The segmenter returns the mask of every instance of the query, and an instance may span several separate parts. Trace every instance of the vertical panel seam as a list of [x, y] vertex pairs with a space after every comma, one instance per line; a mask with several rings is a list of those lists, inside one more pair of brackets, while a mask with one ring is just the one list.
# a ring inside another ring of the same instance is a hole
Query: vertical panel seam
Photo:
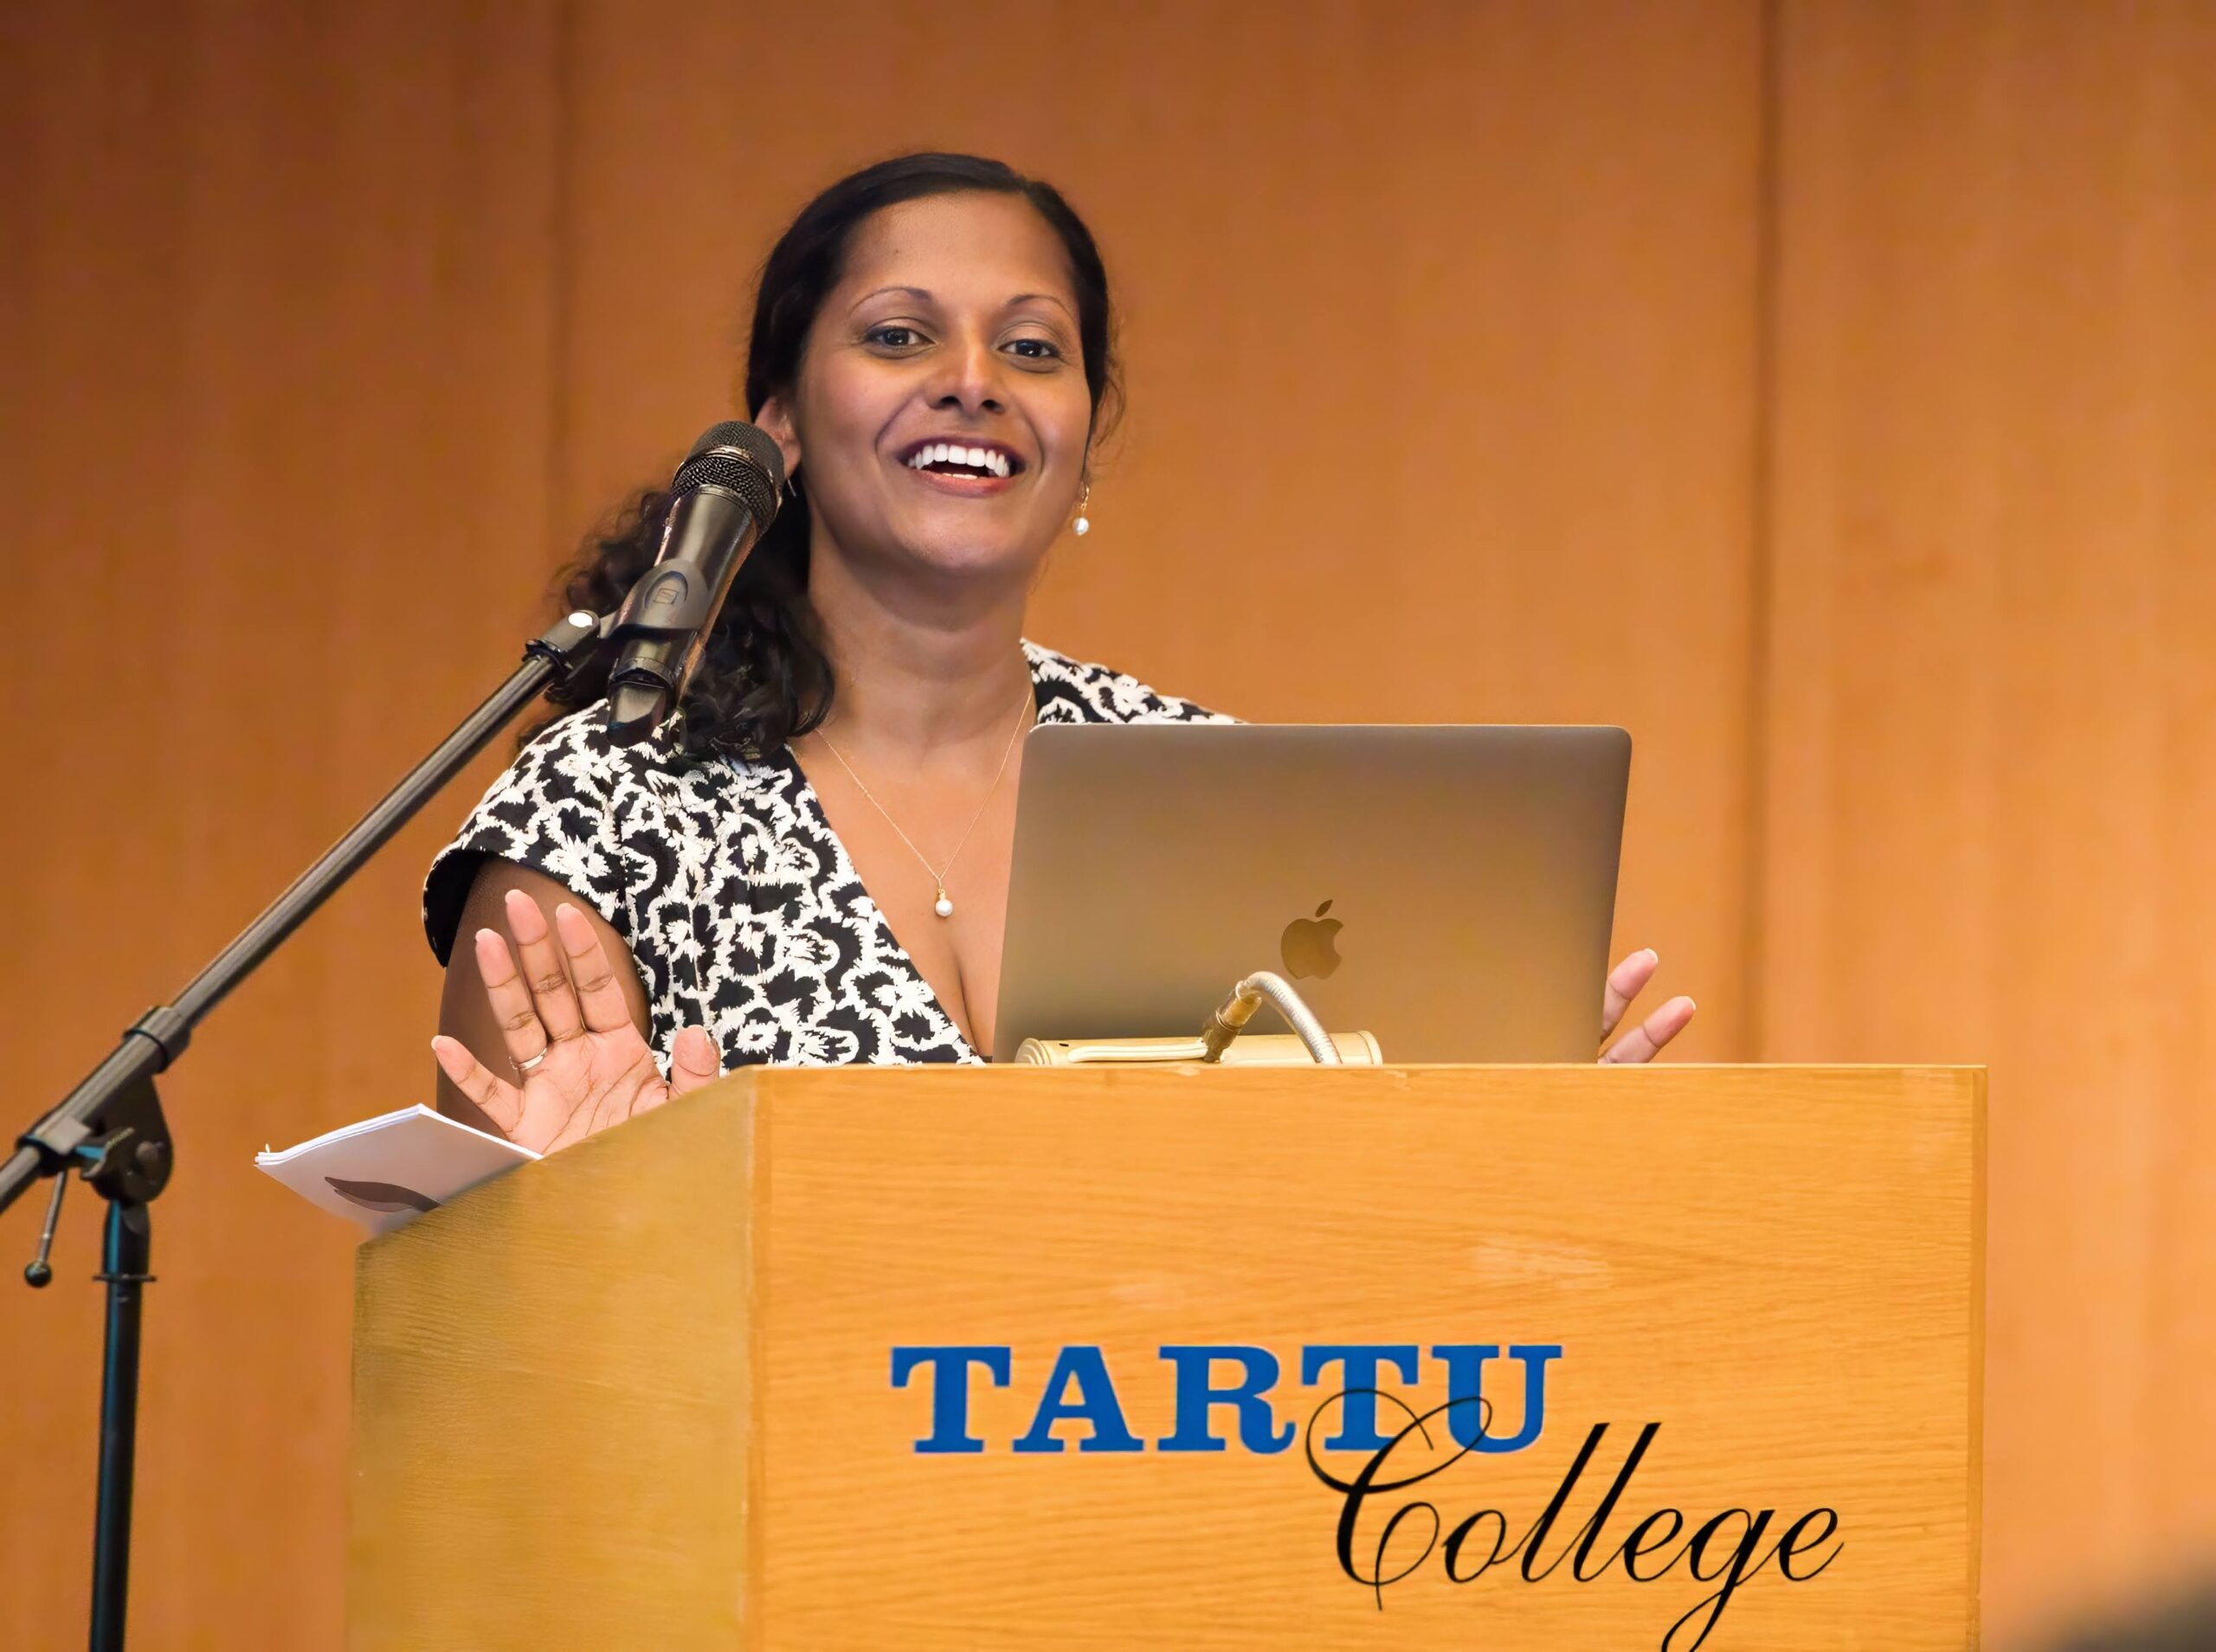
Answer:
[[558, 539], [566, 505], [564, 486], [570, 447], [570, 389], [572, 377], [574, 159], [574, 116], [577, 21], [576, 0], [557, 0], [550, 93], [552, 132], [550, 189], [547, 394], [544, 478], [545, 533], [550, 540]]
[[1770, 811], [1768, 797], [1773, 606], [1775, 576], [1782, 169], [1782, 42], [1787, 0], [1759, 0], [1755, 171], [1754, 318], [1750, 371], [1750, 451], [1749, 511], [1747, 682], [1743, 883], [1741, 987], [1746, 1058], [1768, 1058], [1765, 999]]

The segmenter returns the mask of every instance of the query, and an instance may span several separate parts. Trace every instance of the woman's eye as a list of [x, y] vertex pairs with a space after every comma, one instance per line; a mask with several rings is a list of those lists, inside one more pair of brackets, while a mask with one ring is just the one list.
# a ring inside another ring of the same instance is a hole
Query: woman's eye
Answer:
[[1038, 337], [1020, 337], [1010, 342], [1008, 348], [1025, 359], [1050, 360], [1060, 358], [1061, 353], [1059, 347], [1047, 339]]
[[916, 329], [904, 325], [889, 324], [871, 329], [865, 336], [866, 341], [892, 349], [906, 349], [922, 342], [922, 336]]

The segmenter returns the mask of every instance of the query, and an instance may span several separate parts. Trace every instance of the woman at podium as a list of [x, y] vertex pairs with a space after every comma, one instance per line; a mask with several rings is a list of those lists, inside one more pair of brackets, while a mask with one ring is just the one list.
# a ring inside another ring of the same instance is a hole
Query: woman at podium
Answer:
[[[579, 683], [435, 861], [425, 890], [426, 929], [447, 973], [436, 1054], [442, 1108], [545, 1152], [707, 1083], [731, 1064], [976, 1062], [990, 1048], [1023, 737], [1038, 723], [1208, 719], [1199, 706], [1025, 640], [1025, 606], [1052, 545], [1092, 525], [1092, 456], [1118, 405], [1109, 281], [1091, 232], [1055, 190], [979, 157], [923, 153], [879, 164], [834, 183], [804, 208], [765, 260], [754, 310], [744, 385], [750, 415], [782, 448], [791, 493], [741, 569], [688, 693], [676, 747], [610, 744], [596, 708], [606, 678]], [[607, 611], [653, 560], [671, 497], [648, 492], [594, 543], [566, 593], [571, 606]], [[1603, 1059], [1647, 1060], [1691, 1019], [1691, 1000], [1673, 998], [1627, 1032]], [[1610, 973], [1602, 1014], [1604, 1039], [1654, 970], [1653, 954], [1636, 953]]]

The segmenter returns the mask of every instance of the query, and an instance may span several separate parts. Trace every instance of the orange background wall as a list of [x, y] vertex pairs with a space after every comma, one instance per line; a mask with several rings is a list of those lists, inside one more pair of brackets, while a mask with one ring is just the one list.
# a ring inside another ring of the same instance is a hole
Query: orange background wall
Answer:
[[[1992, 1063], [1987, 1601], [2002, 1644], [2216, 1547], [2216, 1039], [2211, 714], [2216, 712], [2216, 5], [2067, 0], [1285, 0], [906, 6], [822, 0], [796, 12], [663, 2], [31, 1], [0, 16], [0, 514], [16, 667], [0, 838], [11, 942], [0, 962], [15, 1115], [57, 1096], [144, 1006], [170, 993], [506, 669], [578, 531], [729, 407], [747, 275], [805, 195], [853, 164], [921, 145], [983, 149], [1062, 183], [1099, 233], [1124, 299], [1131, 415], [1094, 494], [1096, 530], [1050, 575], [1034, 634], [1256, 718], [1619, 720], [1639, 742], [1619, 929], [1703, 1003], [1686, 1055]], [[166, 1092], [184, 1164], [159, 1217], [149, 1320], [134, 1609], [144, 1646], [325, 1646], [338, 1639], [351, 1239], [250, 1170], [249, 1153], [428, 1095], [436, 976], [416, 923], [416, 883], [483, 765], [210, 1020]], [[52, 1290], [0, 1289], [0, 1645], [76, 1640], [88, 1569], [99, 1328], [94, 1201], [77, 1193]], [[29, 1257], [37, 1213], [22, 1207], [0, 1251]]]

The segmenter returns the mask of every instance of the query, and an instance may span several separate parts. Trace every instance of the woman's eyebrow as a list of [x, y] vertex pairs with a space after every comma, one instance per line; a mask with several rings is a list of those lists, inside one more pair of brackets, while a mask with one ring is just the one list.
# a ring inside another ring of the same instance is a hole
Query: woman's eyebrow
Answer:
[[[902, 295], [922, 303], [934, 303], [934, 296], [930, 290], [907, 285], [890, 285], [867, 292], [855, 300], [853, 308], [858, 309], [877, 298], [889, 294]], [[1006, 300], [1003, 307], [1010, 309], [1025, 303], [1036, 301], [1050, 303], [1069, 313], [1071, 306], [1057, 294], [1043, 292], [1027, 292], [1015, 294]]]
[[853, 308], [858, 309], [875, 298], [889, 294], [905, 295], [924, 303], [931, 303], [933, 295], [928, 290], [909, 286], [892, 285], [881, 287], [863, 294], [854, 301]]

